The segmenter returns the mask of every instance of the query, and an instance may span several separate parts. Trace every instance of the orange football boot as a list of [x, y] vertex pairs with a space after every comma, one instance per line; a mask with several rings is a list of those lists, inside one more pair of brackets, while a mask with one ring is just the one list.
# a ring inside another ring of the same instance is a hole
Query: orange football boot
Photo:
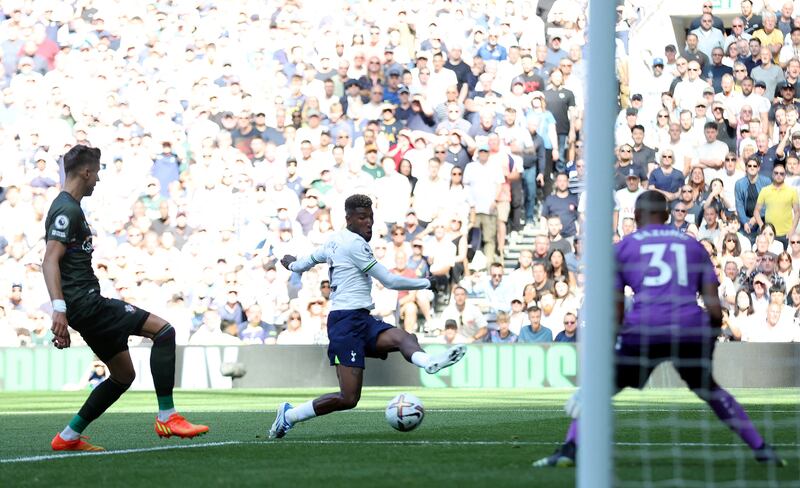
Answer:
[[81, 436], [77, 439], [73, 440], [64, 440], [58, 432], [51, 442], [51, 446], [54, 451], [105, 451], [103, 447], [93, 445], [83, 440], [90, 438], [86, 436]]
[[174, 435], [183, 438], [192, 438], [196, 436], [203, 435], [209, 431], [209, 427], [204, 425], [196, 425], [189, 422], [182, 416], [177, 413], [173, 413], [166, 422], [162, 422], [156, 417], [155, 430], [159, 437], [167, 438]]

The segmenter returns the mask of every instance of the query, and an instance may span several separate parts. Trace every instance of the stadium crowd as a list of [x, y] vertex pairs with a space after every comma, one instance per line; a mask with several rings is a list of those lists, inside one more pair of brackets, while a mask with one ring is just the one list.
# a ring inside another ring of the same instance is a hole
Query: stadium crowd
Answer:
[[[377, 259], [398, 274], [433, 277], [434, 290], [398, 292], [374, 284], [375, 314], [432, 342], [543, 342], [576, 340], [583, 293], [580, 229], [585, 184], [581, 132], [586, 95], [586, 2], [580, 0], [438, 1], [376, 2], [230, 1], [125, 2], [82, 0], [72, 2], [3, 0], [0, 27], [0, 145], [4, 153], [0, 178], [0, 346], [45, 346], [50, 340], [49, 300], [41, 273], [45, 213], [60, 189], [59, 157], [75, 143], [100, 147], [103, 155], [99, 185], [83, 207], [93, 231], [94, 263], [104, 296], [120, 298], [157, 313], [175, 326], [178, 344], [324, 344], [330, 285], [324, 265], [297, 277], [279, 266], [281, 255], [307, 253], [344, 225], [343, 200], [354, 192], [370, 194], [375, 204], [376, 236], [371, 244]], [[742, 16], [723, 26], [706, 2], [683, 47], [668, 46], [644, 60], [628, 56], [628, 39], [642, 12], [629, 2], [618, 7], [617, 71], [620, 81], [614, 224], [619, 238], [634, 231], [632, 205], [642, 188], [658, 189], [672, 202], [673, 224], [705, 243], [720, 272], [720, 295], [730, 309], [724, 340], [800, 341], [796, 317], [800, 308], [800, 205], [800, 127], [795, 92], [800, 86], [800, 26], [789, 5], [754, 15], [743, 1]], [[515, 269], [502, 265], [508, 249], [532, 232], [538, 234], [532, 247], [522, 249]], [[637, 87], [627, 84], [627, 65], [646, 61], [653, 78]]]

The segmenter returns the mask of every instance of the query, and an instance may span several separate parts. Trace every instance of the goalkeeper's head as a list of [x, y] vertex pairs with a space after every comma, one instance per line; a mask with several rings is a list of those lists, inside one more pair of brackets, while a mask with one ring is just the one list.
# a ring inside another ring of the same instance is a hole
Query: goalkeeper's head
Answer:
[[644, 192], [637, 198], [635, 206], [635, 216], [638, 228], [642, 228], [648, 225], [662, 225], [666, 223], [669, 217], [669, 209], [666, 198], [662, 193], [653, 190], [649, 190]]

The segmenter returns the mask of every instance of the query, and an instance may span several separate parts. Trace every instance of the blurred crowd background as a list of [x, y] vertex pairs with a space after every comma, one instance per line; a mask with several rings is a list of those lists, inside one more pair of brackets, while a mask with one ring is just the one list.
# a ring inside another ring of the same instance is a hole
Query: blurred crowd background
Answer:
[[[50, 303], [41, 273], [45, 213], [61, 187], [60, 156], [76, 143], [102, 149], [100, 184], [82, 203], [93, 232], [94, 263], [104, 296], [121, 298], [166, 318], [176, 328], [178, 344], [324, 344], [330, 285], [324, 265], [298, 277], [279, 266], [280, 256], [306, 254], [344, 225], [343, 202], [352, 193], [368, 193], [375, 203], [376, 227], [372, 244], [377, 259], [398, 274], [434, 277], [435, 291], [397, 292], [374, 285], [375, 314], [429, 342], [543, 342], [576, 340], [583, 294], [580, 233], [585, 185], [581, 132], [588, 91], [585, 0], [433, 1], [204, 1], [124, 2], [116, 0], [34, 1], [1, 0], [0, 5], [0, 150], [0, 346], [48, 345]], [[793, 90], [800, 74], [800, 32], [792, 10], [783, 5], [757, 5], [761, 24], [747, 16], [744, 0], [742, 20], [722, 23], [705, 1], [685, 45], [665, 45], [663, 51], [631, 55], [629, 39], [647, 13], [647, 1], [618, 3], [616, 72], [620, 80], [614, 223], [618, 239], [634, 230], [631, 207], [642, 187], [659, 188], [673, 203], [675, 225], [704, 241], [720, 268], [721, 295], [731, 311], [724, 340], [797, 340], [798, 279], [800, 239], [774, 211], [786, 202], [766, 199], [764, 225], [743, 221], [753, 216], [752, 189], [733, 190], [751, 158], [757, 158], [765, 179], [785, 165], [788, 185], [800, 185], [800, 136]], [[627, 72], [631, 64], [646, 64], [649, 79], [631, 83]], [[756, 199], [772, 181], [757, 182]]]

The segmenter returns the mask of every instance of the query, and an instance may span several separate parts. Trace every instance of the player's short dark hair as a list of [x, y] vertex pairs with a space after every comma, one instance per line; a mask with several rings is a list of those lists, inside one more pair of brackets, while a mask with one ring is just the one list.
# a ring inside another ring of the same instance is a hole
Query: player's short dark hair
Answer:
[[453, 330], [457, 330], [458, 328], [457, 322], [453, 319], [447, 319], [445, 323], [444, 329], [446, 330], [450, 329]]
[[345, 211], [348, 215], [358, 209], [372, 209], [372, 202], [371, 198], [366, 195], [360, 194], [355, 194], [348, 197], [345, 201]]
[[639, 195], [636, 201], [635, 207], [637, 212], [639, 211], [649, 213], [662, 213], [668, 216], [669, 212], [666, 197], [660, 192], [652, 190], [648, 190]]
[[640, 130], [643, 132], [645, 132], [645, 130], [644, 126], [640, 124], [636, 124], [631, 128], [631, 132], [634, 130]]
[[541, 312], [541, 310], [537, 305], [533, 305], [529, 307], [528, 307], [526, 311], [527, 313], [534, 312]]
[[712, 129], [716, 131], [718, 131], [718, 128], [716, 123], [711, 121], [704, 123], [704, 130]]
[[86, 165], [94, 163], [99, 163], [101, 153], [100, 149], [78, 144], [70, 149], [63, 157], [63, 163], [65, 174], [68, 174]]

